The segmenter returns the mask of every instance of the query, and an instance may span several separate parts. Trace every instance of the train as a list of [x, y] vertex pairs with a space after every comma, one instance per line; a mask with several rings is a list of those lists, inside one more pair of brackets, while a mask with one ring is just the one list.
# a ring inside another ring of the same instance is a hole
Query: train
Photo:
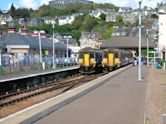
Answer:
[[102, 50], [90, 48], [84, 48], [79, 51], [79, 57], [78, 61], [80, 66], [80, 72], [82, 73], [86, 73], [103, 72], [108, 72], [116, 69], [126, 65], [130, 63], [131, 63], [132, 58], [133, 56], [131, 51], [124, 50], [120, 49], [106, 49]]
[[88, 47], [87, 48], [81, 49], [79, 52], [79, 59], [78, 59], [80, 67], [80, 72], [87, 73], [91, 73], [98, 72], [102, 70], [102, 51], [97, 49], [93, 49]]

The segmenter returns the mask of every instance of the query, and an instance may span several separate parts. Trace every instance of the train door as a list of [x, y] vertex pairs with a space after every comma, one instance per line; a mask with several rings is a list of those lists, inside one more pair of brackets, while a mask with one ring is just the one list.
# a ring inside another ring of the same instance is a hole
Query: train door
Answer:
[[84, 54], [84, 64], [87, 68], [90, 64], [89, 60], [90, 60], [89, 54], [90, 53], [86, 52]]
[[108, 57], [108, 63], [110, 67], [114, 66], [114, 56], [113, 52], [109, 52]]

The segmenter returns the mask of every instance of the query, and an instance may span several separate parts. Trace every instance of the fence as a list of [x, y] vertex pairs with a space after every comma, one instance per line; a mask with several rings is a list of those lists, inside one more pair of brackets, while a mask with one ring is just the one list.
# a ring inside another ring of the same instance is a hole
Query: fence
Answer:
[[[3, 74], [17, 73], [18, 72], [33, 71], [37, 70], [42, 69], [41, 66], [40, 62], [39, 55], [24, 55], [17, 57], [13, 55], [7, 54], [3, 54], [1, 59], [2, 65], [2, 70]], [[69, 62], [66, 61], [66, 58], [55, 58], [55, 66], [57, 67], [59, 67], [75, 65], [78, 63], [74, 60], [75, 59], [69, 58]], [[45, 64], [43, 65], [45, 65], [45, 69], [51, 69], [53, 64], [52, 61], [53, 63], [52, 58], [53, 60], [52, 56], [44, 56], [43, 55], [42, 60]]]

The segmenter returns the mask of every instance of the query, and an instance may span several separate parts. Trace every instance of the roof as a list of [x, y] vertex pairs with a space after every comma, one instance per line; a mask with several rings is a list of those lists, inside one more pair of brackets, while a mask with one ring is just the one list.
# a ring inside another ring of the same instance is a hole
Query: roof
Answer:
[[8, 34], [4, 34], [2, 37], [2, 39], [4, 47], [6, 47], [8, 45], [30, 45], [26, 42], [25, 41], [24, 39], [20, 34], [16, 33], [6, 33]]
[[[138, 43], [139, 40], [138, 37], [134, 36], [134, 37], [129, 36], [127, 37], [113, 37], [106, 41], [101, 45], [101, 48], [124, 48], [122, 49], [129, 48], [136, 48], [137, 50], [138, 46], [139, 41]], [[146, 38], [144, 37], [142, 37], [142, 43], [141, 41], [142, 48], [146, 48], [147, 46]], [[155, 46], [155, 44], [151, 42], [149, 42], [149, 48], [154, 48]]]
[[[0, 49], [1, 47], [1, 46], [5, 48], [8, 46], [6, 45], [29, 45], [30, 48], [35, 49], [35, 48], [38, 49], [39, 47], [39, 38], [37, 37], [33, 37], [29, 35], [23, 35], [16, 33], [8, 33], [4, 35], [0, 38]], [[52, 40], [51, 40], [47, 38], [41, 38], [41, 45], [42, 49], [52, 49], [53, 47], [53, 45]], [[66, 48], [66, 46], [64, 44], [60, 43], [55, 43], [55, 49], [60, 49], [65, 50]]]

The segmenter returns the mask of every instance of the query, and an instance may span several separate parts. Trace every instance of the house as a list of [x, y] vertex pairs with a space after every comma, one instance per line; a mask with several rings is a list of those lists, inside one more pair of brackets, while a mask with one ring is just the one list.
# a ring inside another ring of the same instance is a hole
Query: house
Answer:
[[0, 17], [0, 24], [7, 23], [8, 22], [9, 23], [13, 22], [13, 19], [10, 14], [1, 14]]
[[120, 7], [118, 11], [120, 13], [126, 13], [131, 12], [132, 8], [128, 7]]
[[164, 59], [166, 58], [165, 54], [166, 50], [166, 39], [165, 41], [166, 37], [165, 33], [166, 31], [166, 20], [165, 22], [166, 18], [166, 4], [164, 4], [160, 7], [159, 12], [159, 41], [158, 45], [159, 49], [159, 52], [162, 53], [162, 54], [161, 58]]
[[42, 18], [31, 18], [27, 19], [27, 22], [28, 26], [40, 26], [44, 24], [44, 19]]
[[130, 29], [126, 28], [114, 28], [112, 35], [114, 38], [114, 36], [119, 37], [125, 37], [130, 35]]
[[132, 24], [134, 24], [136, 22], [137, 16], [136, 16], [131, 12], [129, 13], [124, 13], [120, 14], [123, 18], [124, 23], [125, 22], [128, 22]]
[[62, 16], [58, 17], [58, 23], [59, 25], [72, 24], [72, 23], [75, 19], [75, 16], [71, 15], [72, 16]]
[[92, 10], [92, 12], [90, 14], [91, 16], [96, 18], [100, 18], [100, 16], [103, 12], [99, 9], [95, 9], [97, 10]]
[[79, 10], [79, 15], [89, 14], [92, 13], [92, 10]]
[[55, 24], [58, 24], [58, 18], [56, 17], [44, 17], [46, 18], [42, 18], [44, 19], [44, 23], [47, 24], [53, 24], [51, 25]]
[[116, 18], [118, 14], [117, 12], [109, 12], [111, 13], [107, 14], [106, 18], [106, 22], [116, 22]]
[[100, 48], [101, 40], [100, 35], [98, 33], [90, 32], [83, 32], [80, 39], [80, 45], [81, 49], [88, 47], [95, 48]]

